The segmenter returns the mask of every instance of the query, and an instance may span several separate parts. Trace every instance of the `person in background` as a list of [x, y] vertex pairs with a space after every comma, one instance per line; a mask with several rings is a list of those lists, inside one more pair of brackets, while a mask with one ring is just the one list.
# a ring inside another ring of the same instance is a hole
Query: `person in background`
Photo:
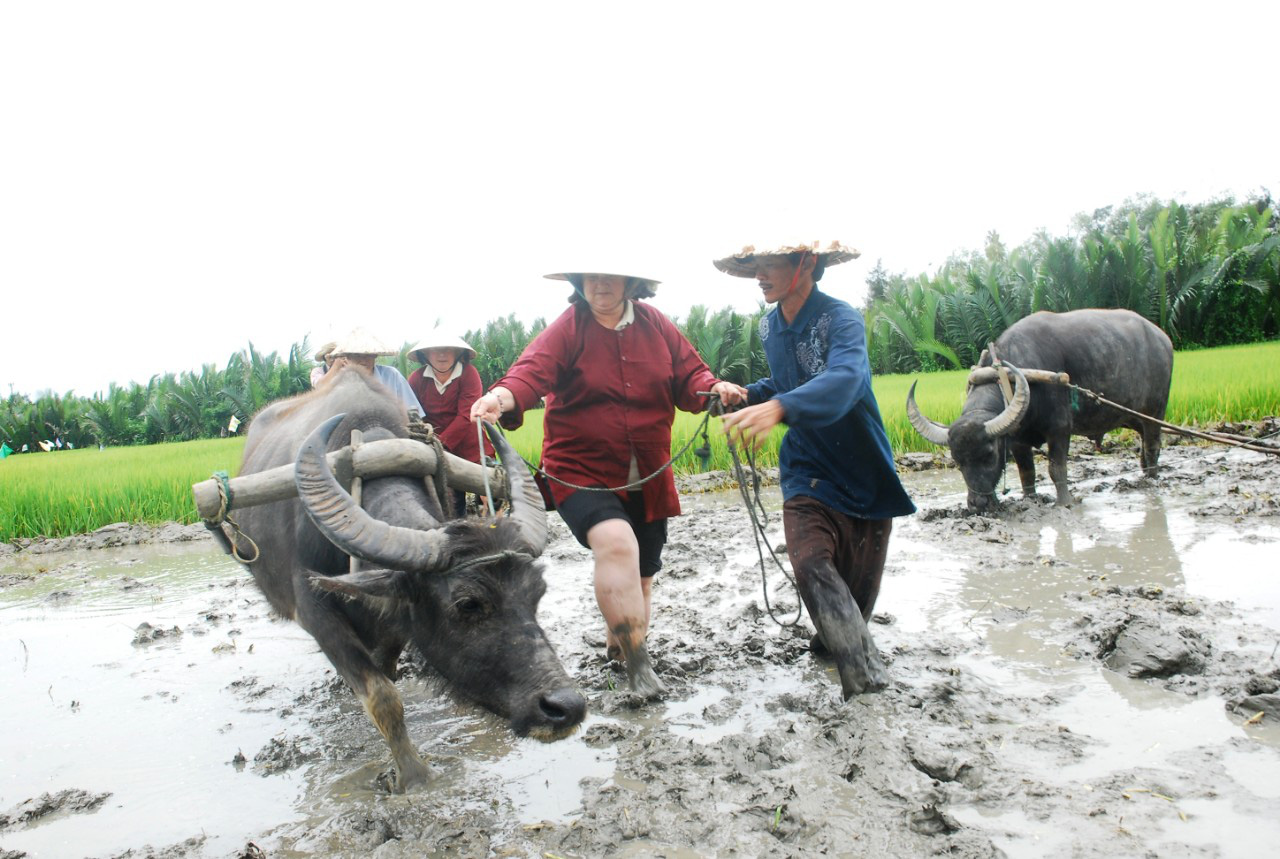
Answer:
[[772, 376], [741, 389], [748, 407], [726, 416], [723, 423], [731, 442], [759, 447], [780, 422], [789, 427], [779, 451], [786, 547], [800, 592], [817, 632], [810, 646], [818, 656], [828, 653], [835, 659], [844, 697], [885, 687], [888, 678], [867, 626], [878, 595], [894, 517], [912, 514], [916, 509], [901, 484], [872, 387], [863, 318], [854, 308], [815, 287], [827, 267], [857, 258], [858, 252], [837, 243], [786, 242], [745, 249], [712, 264], [732, 276], [755, 279], [771, 311], [761, 319], [759, 330]]
[[[483, 464], [480, 455], [480, 444], [475, 426], [470, 420], [470, 406], [482, 395], [483, 387], [479, 374], [471, 362], [477, 352], [459, 337], [437, 327], [407, 355], [410, 359], [422, 365], [410, 374], [408, 382], [418, 401], [424, 421], [430, 425], [447, 451], [466, 460]], [[452, 494], [455, 515], [465, 513], [465, 492], [454, 490]], [[494, 451], [485, 439], [485, 453], [491, 455]]]
[[[534, 339], [504, 377], [470, 407], [472, 420], [498, 422], [510, 430], [521, 426], [524, 414], [546, 398], [542, 466], [552, 479], [545, 484], [553, 502], [577, 540], [594, 554], [594, 591], [607, 628], [606, 655], [625, 664], [631, 691], [647, 698], [664, 692], [645, 645], [651, 614], [651, 579], [660, 568], [668, 518], [681, 512], [670, 468], [639, 485], [670, 461], [671, 429], [676, 408], [691, 412], [704, 411], [709, 401], [698, 392], [715, 391], [731, 404], [740, 399], [739, 388], [716, 379], [689, 342], [666, 316], [639, 300], [654, 295], [658, 281], [598, 269], [545, 276], [572, 283], [571, 306]], [[597, 491], [627, 486], [621, 491]]]
[[377, 363], [377, 357], [397, 354], [396, 350], [390, 348], [360, 328], [356, 328], [344, 337], [320, 349], [316, 358], [325, 362], [325, 371], [317, 380], [313, 370], [313, 387], [323, 383], [324, 376], [330, 371], [347, 364], [355, 364], [374, 374], [375, 378], [403, 403], [406, 412], [413, 416], [421, 414], [421, 405], [404, 376], [395, 367]]

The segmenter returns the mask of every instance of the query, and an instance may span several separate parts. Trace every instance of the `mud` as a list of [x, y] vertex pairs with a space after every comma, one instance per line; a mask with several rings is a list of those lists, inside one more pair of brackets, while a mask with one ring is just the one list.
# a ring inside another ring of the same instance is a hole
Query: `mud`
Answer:
[[[605, 632], [591, 593], [589, 558], [554, 517], [542, 620], [564, 663], [589, 700], [590, 714], [579, 734], [553, 745], [514, 739], [498, 721], [439, 694], [431, 674], [405, 660], [401, 684], [410, 731], [437, 775], [431, 788], [407, 795], [389, 794], [389, 754], [361, 710], [304, 632], [272, 617], [245, 574], [208, 543], [155, 543], [38, 554], [27, 548], [0, 560], [0, 676], [5, 733], [0, 751], [0, 815], [62, 795], [103, 799], [0, 828], [0, 856], [855, 856], [1259, 856], [1280, 844], [1280, 586], [1274, 558], [1280, 543], [1280, 463], [1261, 455], [1182, 445], [1166, 449], [1158, 479], [1140, 479], [1135, 455], [1122, 447], [1096, 455], [1087, 444], [1072, 453], [1075, 509], [1010, 495], [998, 517], [964, 516], [960, 476], [924, 456], [905, 479], [923, 512], [897, 523], [872, 633], [887, 665], [889, 688], [843, 702], [834, 666], [809, 653], [810, 625], [782, 626], [769, 617], [745, 510], [734, 492], [687, 497], [657, 577], [649, 652], [667, 692], [658, 702], [627, 694], [625, 673], [605, 657]], [[771, 569], [767, 600], [779, 621], [794, 619], [798, 602], [787, 581]], [[777, 487], [765, 489], [772, 540], [781, 541]]]

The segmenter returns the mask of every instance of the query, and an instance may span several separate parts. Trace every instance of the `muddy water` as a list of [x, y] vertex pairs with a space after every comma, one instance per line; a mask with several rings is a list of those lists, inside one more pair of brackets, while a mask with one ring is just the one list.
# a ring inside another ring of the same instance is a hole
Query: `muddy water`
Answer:
[[[1173, 448], [1156, 483], [1135, 480], [1128, 457], [1078, 457], [1071, 463], [1081, 504], [1068, 511], [1011, 498], [1000, 519], [959, 517], [963, 485], [950, 470], [907, 475], [923, 514], [897, 523], [873, 631], [894, 681], [886, 692], [842, 703], [833, 667], [807, 654], [808, 626], [780, 627], [765, 614], [756, 555], [736, 493], [691, 498], [673, 531], [656, 592], [652, 649], [669, 698], [645, 705], [622, 692], [626, 678], [605, 663], [587, 556], [556, 523], [547, 557], [549, 592], [541, 614], [553, 643], [590, 702], [591, 713], [578, 735], [552, 745], [514, 739], [498, 722], [437, 693], [433, 679], [409, 666], [401, 686], [411, 732], [438, 775], [432, 790], [401, 797], [384, 792], [388, 756], [379, 737], [304, 632], [272, 618], [245, 573], [206, 543], [13, 557], [0, 568], [0, 758], [0, 856], [238, 856], [251, 842], [270, 855], [484, 856], [926, 855], [937, 851], [970, 856], [1271, 855], [1280, 842], [1280, 721], [1228, 708], [1275, 685], [1280, 634], [1280, 469], [1258, 457]], [[1133, 676], [1111, 649], [1145, 623], [1138, 645], [1164, 653], [1186, 643], [1195, 658], [1152, 676]], [[769, 573], [769, 598], [779, 619], [794, 618], [797, 598], [781, 575]], [[45, 793], [51, 812], [27, 821], [14, 812]], [[73, 788], [104, 799], [87, 808], [56, 797]], [[776, 488], [766, 493], [772, 539], [780, 540]]]

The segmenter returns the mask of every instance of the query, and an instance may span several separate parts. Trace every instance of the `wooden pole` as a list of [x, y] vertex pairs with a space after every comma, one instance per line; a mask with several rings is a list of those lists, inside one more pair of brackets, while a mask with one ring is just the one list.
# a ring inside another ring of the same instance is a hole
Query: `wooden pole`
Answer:
[[[361, 445], [355, 454], [347, 447], [327, 454], [328, 463], [341, 484], [349, 489], [354, 477], [373, 478], [394, 475], [421, 477], [436, 473], [436, 454], [432, 447], [410, 439], [386, 439]], [[287, 464], [271, 470], [230, 479], [231, 496], [227, 510], [239, 509], [296, 497], [293, 464]], [[451, 487], [481, 495], [485, 491], [480, 464], [462, 459], [446, 452]], [[216, 520], [220, 506], [219, 482], [212, 478], [192, 485], [192, 489], [198, 513], [202, 519]], [[496, 469], [490, 469], [490, 484], [496, 500], [506, 499], [506, 485]]]

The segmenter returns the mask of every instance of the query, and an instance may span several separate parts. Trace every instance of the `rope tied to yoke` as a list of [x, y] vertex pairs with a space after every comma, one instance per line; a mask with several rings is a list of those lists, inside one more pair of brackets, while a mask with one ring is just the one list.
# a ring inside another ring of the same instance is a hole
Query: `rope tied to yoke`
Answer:
[[[220, 470], [212, 473], [219, 492], [219, 508], [213, 519], [203, 519], [204, 526], [219, 539], [226, 551], [242, 564], [249, 565], [257, 561], [260, 556], [260, 551], [255, 541], [239, 528], [238, 524], [229, 514], [233, 495], [228, 472]], [[242, 537], [253, 548], [252, 558], [246, 558], [240, 554], [237, 540]], [[222, 526], [224, 522], [231, 526], [233, 537], [228, 537]]]

